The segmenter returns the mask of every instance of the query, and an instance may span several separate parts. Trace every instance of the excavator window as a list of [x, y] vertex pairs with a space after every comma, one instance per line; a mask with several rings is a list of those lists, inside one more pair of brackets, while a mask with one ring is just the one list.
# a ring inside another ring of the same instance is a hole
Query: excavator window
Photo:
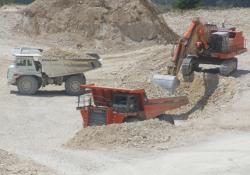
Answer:
[[119, 95], [115, 96], [114, 100], [114, 104], [125, 105], [127, 104], [127, 96], [120, 96], [122, 95], [118, 96]]
[[138, 97], [136, 95], [130, 94], [114, 94], [113, 97], [113, 105], [112, 105], [115, 111], [120, 112], [137, 112], [139, 110]]

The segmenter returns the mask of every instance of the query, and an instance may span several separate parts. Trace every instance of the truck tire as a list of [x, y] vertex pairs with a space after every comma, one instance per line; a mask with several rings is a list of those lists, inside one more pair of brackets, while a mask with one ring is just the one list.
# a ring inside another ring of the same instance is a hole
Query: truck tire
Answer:
[[161, 114], [158, 118], [160, 119], [158, 120], [165, 121], [166, 121], [173, 125], [175, 124], [175, 122], [173, 116], [165, 114]]
[[124, 122], [127, 123], [133, 123], [141, 121], [139, 118], [135, 117], [127, 117]]
[[42, 83], [39, 82], [38, 85], [38, 89], [40, 89], [42, 87]]
[[65, 86], [65, 90], [68, 95], [74, 96], [78, 96], [83, 94], [84, 93], [84, 89], [81, 89], [80, 86], [81, 85], [86, 83], [85, 77], [80, 75], [73, 75], [75, 76], [70, 76], [70, 77], [66, 79]]
[[17, 83], [17, 87], [20, 94], [27, 95], [32, 95], [36, 93], [38, 89], [39, 83], [38, 85], [38, 81], [35, 77], [31, 76], [24, 76], [20, 78], [19, 78]]

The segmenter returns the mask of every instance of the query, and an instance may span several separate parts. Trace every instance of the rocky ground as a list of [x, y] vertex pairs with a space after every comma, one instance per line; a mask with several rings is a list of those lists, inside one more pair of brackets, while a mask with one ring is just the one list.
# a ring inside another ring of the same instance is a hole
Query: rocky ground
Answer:
[[[23, 14], [18, 12], [26, 7], [11, 7], [7, 6], [0, 9], [0, 46], [0, 76], [1, 80], [0, 87], [0, 148], [17, 155], [22, 159], [17, 162], [27, 162], [21, 158], [27, 158], [33, 163], [22, 163], [16, 168], [16, 160], [6, 164], [6, 155], [11, 161], [13, 156], [3, 151], [0, 155], [0, 164], [3, 159], [3, 172], [6, 173], [6, 169], [15, 170], [12, 174], [20, 171], [23, 172], [44, 174], [43, 166], [48, 167], [47, 173], [54, 172], [58, 174], [110, 174], [123, 173], [146, 174], [153, 171], [162, 174], [170, 171], [174, 174], [183, 174], [183, 171], [195, 166], [206, 167], [192, 172], [198, 174], [231, 174], [243, 174], [248, 171], [249, 153], [249, 135], [250, 123], [248, 106], [250, 94], [249, 82], [250, 64], [248, 53], [239, 57], [239, 71], [232, 76], [228, 78], [210, 74], [196, 74], [196, 79], [193, 84], [182, 84], [175, 95], [187, 95], [190, 100], [190, 104], [180, 109], [171, 112], [177, 121], [176, 126], [172, 126], [166, 123], [155, 120], [131, 124], [114, 125], [106, 127], [101, 127], [82, 129], [82, 123], [79, 111], [75, 111], [76, 103], [76, 98], [64, 95], [63, 87], [49, 87], [42, 89], [36, 96], [21, 96], [17, 94], [15, 87], [7, 86], [6, 73], [8, 65], [12, 62], [10, 51], [13, 47], [25, 46], [46, 48], [58, 46], [66, 49], [71, 48], [75, 49], [78, 43], [67, 35], [61, 40], [62, 34], [58, 34], [38, 36], [28, 36], [20, 32], [15, 31], [16, 27], [23, 19]], [[103, 68], [87, 73], [88, 82], [117, 87], [145, 88], [150, 97], [168, 96], [169, 94], [150, 84], [150, 79], [154, 73], [164, 73], [165, 60], [170, 57], [172, 46], [157, 44], [153, 42], [130, 43], [125, 47], [109, 45], [110, 49], [94, 49], [100, 52], [103, 59]], [[246, 38], [250, 39], [249, 9], [229, 9], [227, 10], [200, 10], [184, 12], [169, 12], [164, 15], [168, 25], [178, 34], [183, 33], [193, 16], [199, 15], [205, 19], [219, 23], [224, 19], [244, 31]], [[221, 161], [216, 163], [214, 157], [219, 157]], [[196, 161], [185, 161], [192, 159]]]
[[46, 167], [39, 165], [36, 164], [31, 161], [25, 160], [21, 160], [17, 157], [14, 155], [2, 150], [0, 150], [0, 174], [3, 175], [12, 175], [16, 174], [21, 175], [50, 175], [54, 174], [50, 172]]

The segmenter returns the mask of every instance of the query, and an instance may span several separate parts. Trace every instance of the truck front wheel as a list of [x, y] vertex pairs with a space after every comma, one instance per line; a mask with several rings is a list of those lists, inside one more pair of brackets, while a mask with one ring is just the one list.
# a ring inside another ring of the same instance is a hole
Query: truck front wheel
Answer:
[[67, 94], [73, 96], [78, 96], [83, 94], [84, 93], [84, 89], [81, 89], [80, 86], [81, 85], [86, 83], [85, 78], [83, 76], [77, 75], [76, 76], [72, 76], [68, 78], [67, 79], [65, 83], [65, 89]]
[[38, 89], [38, 81], [35, 77], [31, 76], [24, 76], [20, 78], [19, 78], [17, 83], [17, 87], [20, 94], [27, 95], [32, 95], [36, 93]]

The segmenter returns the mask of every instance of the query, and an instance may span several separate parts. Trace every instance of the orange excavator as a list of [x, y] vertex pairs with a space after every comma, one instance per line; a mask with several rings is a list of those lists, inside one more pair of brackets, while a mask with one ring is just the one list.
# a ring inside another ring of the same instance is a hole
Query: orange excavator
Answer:
[[184, 81], [193, 81], [195, 71], [199, 72], [203, 69], [199, 66], [203, 64], [215, 65], [220, 66], [219, 71], [221, 75], [228, 76], [235, 72], [237, 69], [238, 64], [238, 60], [236, 56], [243, 53], [247, 51], [245, 44], [245, 40], [242, 31], [238, 31], [235, 27], [229, 28], [225, 28], [224, 23], [220, 29], [217, 25], [211, 24], [203, 24], [199, 18], [194, 18], [191, 24], [188, 29], [184, 34], [175, 47], [173, 57], [168, 67], [168, 75], [155, 75], [153, 79], [154, 82], [164, 87], [168, 90], [173, 92], [178, 85], [179, 81], [176, 77], [179, 72], [181, 71]]

